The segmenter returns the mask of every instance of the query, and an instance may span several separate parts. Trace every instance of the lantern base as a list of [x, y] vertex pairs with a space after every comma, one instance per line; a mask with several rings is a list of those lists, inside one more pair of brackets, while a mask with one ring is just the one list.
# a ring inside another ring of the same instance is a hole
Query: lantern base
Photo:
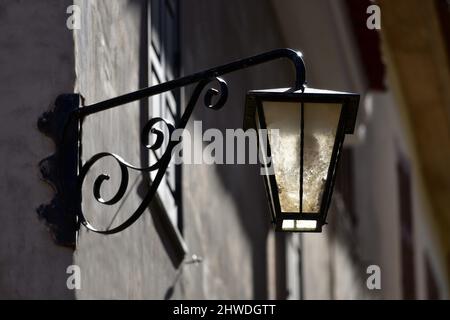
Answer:
[[318, 233], [322, 232], [322, 228], [323, 224], [319, 221], [314, 219], [281, 219], [275, 223], [275, 230], [278, 232], [289, 232], [314, 233], [314, 232]]

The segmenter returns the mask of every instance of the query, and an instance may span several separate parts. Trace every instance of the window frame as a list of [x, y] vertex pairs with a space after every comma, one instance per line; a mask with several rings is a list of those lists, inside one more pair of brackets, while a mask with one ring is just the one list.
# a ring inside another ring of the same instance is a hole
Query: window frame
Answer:
[[[147, 0], [147, 50], [148, 68], [147, 72], [148, 76], [149, 86], [171, 80], [179, 76], [180, 65], [179, 62], [180, 39], [179, 24], [179, 0]], [[181, 166], [171, 163], [168, 168], [155, 196], [155, 200], [150, 209], [157, 211], [160, 218], [161, 226], [166, 232], [171, 242], [175, 247], [177, 253], [184, 259], [188, 249], [183, 237], [183, 226], [181, 186]], [[149, 118], [160, 117], [175, 125], [178, 122], [180, 114], [181, 89], [174, 92], [168, 92], [149, 98]], [[166, 23], [161, 5], [167, 6], [171, 13], [175, 15], [175, 50], [173, 60], [173, 64], [168, 72], [164, 41], [166, 41], [165, 28]], [[166, 150], [164, 145], [158, 152], [149, 151], [149, 162], [154, 163], [162, 156], [162, 152]], [[152, 24], [152, 14], [156, 13], [152, 10], [159, 9], [159, 30], [163, 32], [158, 32]], [[150, 181], [153, 181], [157, 171], [150, 172]], [[158, 4], [157, 9], [152, 5]]]

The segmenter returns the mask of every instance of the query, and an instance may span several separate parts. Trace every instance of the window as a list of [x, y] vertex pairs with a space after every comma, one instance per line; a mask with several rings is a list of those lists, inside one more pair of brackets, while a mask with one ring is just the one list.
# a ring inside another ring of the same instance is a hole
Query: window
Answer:
[[335, 188], [335, 192], [340, 195], [343, 201], [345, 207], [345, 211], [349, 216], [350, 220], [353, 225], [357, 225], [357, 217], [355, 213], [354, 198], [355, 198], [354, 189], [354, 168], [353, 153], [353, 149], [346, 147], [342, 149], [341, 159], [340, 159], [336, 175]]
[[287, 299], [292, 300], [298, 300], [302, 298], [302, 263], [301, 234], [290, 234], [286, 239], [286, 281]]
[[287, 267], [286, 251], [287, 249], [286, 238], [287, 236], [281, 233], [275, 233], [275, 259], [276, 266], [275, 264], [276, 280], [276, 300], [286, 300], [289, 295], [288, 287], [287, 282], [287, 273], [286, 275]]
[[425, 259], [426, 283], [427, 296], [426, 298], [430, 300], [436, 300], [440, 299], [440, 292], [435, 274], [430, 260], [428, 255], [425, 254]]
[[410, 171], [408, 163], [404, 160], [402, 160], [397, 163], [397, 169], [398, 191], [400, 203], [400, 225], [401, 247], [401, 267], [402, 277], [403, 299], [416, 299], [414, 254], [413, 231], [413, 219], [411, 201], [411, 192]]
[[[179, 34], [178, 30], [179, 18], [179, 5], [177, 0], [150, 0], [148, 16], [149, 20], [148, 40], [149, 80], [151, 86], [164, 82], [172, 80], [179, 76]], [[158, 197], [163, 208], [173, 225], [181, 232], [182, 230], [182, 218], [180, 205], [181, 193], [179, 183], [181, 166], [176, 166], [171, 163], [158, 189]], [[180, 113], [180, 93], [178, 89], [174, 91], [155, 96], [150, 99], [150, 117], [160, 117], [171, 123], [176, 124]], [[161, 157], [165, 147], [155, 151], [150, 151], [150, 162], [154, 163]], [[156, 175], [156, 170], [150, 174], [153, 180]], [[161, 129], [165, 130], [167, 135], [167, 128], [161, 125]]]

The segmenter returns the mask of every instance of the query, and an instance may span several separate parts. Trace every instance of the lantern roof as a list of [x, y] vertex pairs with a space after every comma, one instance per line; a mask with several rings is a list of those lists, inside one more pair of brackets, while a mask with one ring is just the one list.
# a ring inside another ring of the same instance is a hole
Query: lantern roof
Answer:
[[306, 87], [302, 90], [294, 90], [291, 88], [279, 88], [256, 90], [252, 90], [247, 93], [244, 118], [244, 130], [251, 128], [255, 128], [254, 117], [256, 106], [256, 101], [280, 101], [291, 102], [320, 103], [342, 103], [344, 113], [343, 113], [345, 125], [344, 126], [345, 134], [353, 134], [355, 127], [360, 95], [356, 93], [344, 92], [311, 88]]
[[359, 96], [356, 93], [344, 92], [329, 90], [306, 87], [305, 85], [304, 91], [300, 89], [295, 91], [291, 88], [273, 88], [265, 89], [253, 90], [249, 91], [249, 94], [268, 93], [283, 93], [283, 94], [287, 93], [304, 94], [302, 95], [309, 94], [325, 94], [350, 95], [354, 95]]

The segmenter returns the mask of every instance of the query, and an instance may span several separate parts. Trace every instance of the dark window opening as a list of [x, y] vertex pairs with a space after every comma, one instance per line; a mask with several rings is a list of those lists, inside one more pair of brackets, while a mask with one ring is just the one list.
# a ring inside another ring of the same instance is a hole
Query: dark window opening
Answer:
[[354, 170], [353, 149], [349, 148], [343, 148], [336, 175], [335, 188], [335, 192], [339, 193], [344, 201], [345, 209], [348, 214], [351, 221], [354, 226], [357, 224], [357, 217], [355, 213], [355, 207], [354, 200], [355, 196], [354, 191]]
[[[178, 77], [180, 72], [179, 53], [180, 48], [179, 25], [179, 0], [150, 0], [149, 3], [149, 33], [150, 37], [149, 46], [149, 73], [150, 85], [154, 85], [171, 80]], [[164, 209], [172, 223], [182, 234], [183, 228], [183, 218], [181, 200], [182, 200], [181, 189], [181, 173], [182, 167], [171, 163], [162, 182], [158, 191], [158, 195], [164, 204]], [[180, 89], [169, 92], [150, 98], [150, 117], [161, 117], [175, 125], [178, 121], [181, 113], [180, 102]], [[156, 159], [162, 156], [163, 149], [152, 155]]]
[[401, 265], [402, 279], [403, 299], [416, 299], [415, 269], [414, 258], [414, 244], [413, 229], [414, 231], [411, 198], [411, 183], [409, 166], [406, 161], [401, 161], [397, 163], [398, 190], [400, 203], [400, 220], [401, 252]]
[[426, 277], [427, 295], [427, 299], [433, 300], [437, 300], [440, 299], [440, 292], [435, 275], [435, 273], [432, 267], [429, 257], [425, 254], [425, 267]]

